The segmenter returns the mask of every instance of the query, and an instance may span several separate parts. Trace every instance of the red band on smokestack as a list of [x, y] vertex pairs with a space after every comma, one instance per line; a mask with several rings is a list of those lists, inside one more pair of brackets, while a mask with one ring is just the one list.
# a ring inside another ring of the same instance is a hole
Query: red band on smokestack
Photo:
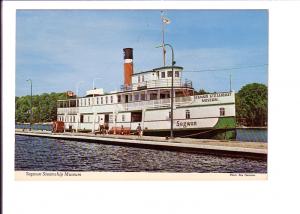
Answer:
[[132, 84], [133, 65], [133, 49], [131, 48], [125, 48], [123, 49], [124, 55], [124, 85], [128, 86]]

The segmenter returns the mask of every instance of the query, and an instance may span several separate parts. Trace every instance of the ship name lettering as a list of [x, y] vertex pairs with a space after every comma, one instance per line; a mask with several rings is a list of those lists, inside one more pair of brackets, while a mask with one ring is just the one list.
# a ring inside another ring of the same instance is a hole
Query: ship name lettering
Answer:
[[197, 124], [197, 122], [195, 121], [188, 122], [184, 121], [185, 122], [179, 121], [177, 121], [176, 124], [176, 126], [185, 128], [189, 126], [196, 126]]
[[218, 98], [211, 98], [207, 99], [202, 99], [202, 102], [209, 102], [218, 101]]
[[221, 97], [231, 96], [231, 92], [225, 92], [223, 93], [215, 93], [209, 94], [199, 95], [195, 95], [195, 99], [202, 99], [202, 102], [206, 102], [217, 101], [219, 100], [216, 98]]

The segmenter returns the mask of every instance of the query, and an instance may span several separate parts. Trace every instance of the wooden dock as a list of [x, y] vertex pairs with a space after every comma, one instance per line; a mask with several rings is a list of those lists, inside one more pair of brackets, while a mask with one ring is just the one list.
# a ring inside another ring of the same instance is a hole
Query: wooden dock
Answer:
[[140, 137], [133, 135], [96, 135], [89, 133], [52, 133], [48, 131], [32, 131], [16, 129], [15, 134], [18, 135], [24, 135], [28, 136], [49, 138], [88, 142], [115, 145], [134, 147], [155, 149], [164, 150], [173, 150], [182, 152], [203, 153], [217, 155], [261, 159], [267, 160], [267, 143], [253, 142], [227, 141], [207, 139], [179, 138], [171, 139], [167, 139], [163, 137], [144, 136]]

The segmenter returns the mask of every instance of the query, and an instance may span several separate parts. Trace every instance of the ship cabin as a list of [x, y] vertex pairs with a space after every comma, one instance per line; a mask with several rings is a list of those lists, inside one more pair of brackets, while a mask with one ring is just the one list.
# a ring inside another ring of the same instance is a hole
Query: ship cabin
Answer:
[[[139, 108], [143, 107], [158, 106], [160, 104], [170, 104], [172, 81], [172, 66], [166, 66], [142, 72], [132, 74], [132, 84], [128, 85], [122, 85], [119, 91], [112, 91], [108, 93], [104, 92], [103, 88], [97, 88], [87, 91], [85, 97], [77, 97], [75, 95], [66, 100], [59, 100], [57, 108], [89, 107], [94, 105], [99, 106], [115, 104], [123, 104], [124, 109], [128, 110], [135, 107]], [[173, 79], [174, 97], [175, 102], [180, 102], [189, 101], [189, 97], [194, 96], [194, 91], [191, 81], [187, 80], [182, 81], [182, 72], [183, 68], [178, 66], [174, 66], [173, 71], [174, 75]]]
[[[132, 85], [125, 85], [121, 86], [121, 92], [118, 96], [118, 100], [122, 103], [126, 103], [143, 101], [152, 100], [166, 99], [171, 97], [172, 77], [172, 67], [163, 67], [154, 69], [147, 71], [136, 73], [132, 75]], [[189, 96], [193, 95], [193, 91], [192, 82], [187, 80], [182, 81], [182, 72], [183, 68], [177, 66], [173, 67], [173, 71], [174, 77], [173, 76], [174, 97], [178, 97]]]

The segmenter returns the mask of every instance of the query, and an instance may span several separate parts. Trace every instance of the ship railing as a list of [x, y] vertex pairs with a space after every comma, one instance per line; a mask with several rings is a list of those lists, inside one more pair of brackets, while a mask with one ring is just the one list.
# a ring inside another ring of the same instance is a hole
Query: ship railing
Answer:
[[57, 113], [60, 114], [77, 114], [78, 112], [78, 108], [76, 107], [71, 107], [67, 108], [57, 108]]
[[[123, 104], [126, 106], [124, 106], [126, 110], [140, 110], [150, 108], [155, 108], [170, 107], [171, 103], [171, 99], [169, 98], [167, 98], [165, 99], [151, 100], [147, 101], [142, 101], [129, 103]], [[187, 104], [193, 102], [194, 97], [192, 96], [187, 96], [185, 97], [175, 97], [174, 102], [176, 107], [177, 106], [184, 104]]]
[[[149, 88], [166, 87], [171, 87], [172, 85], [172, 80], [170, 79], [161, 79], [157, 80], [153, 80], [136, 83], [135, 83], [130, 86], [121, 85], [121, 90], [124, 91], [136, 90]], [[174, 79], [173, 86], [176, 87], [183, 87], [192, 88], [192, 81], [185, 79], [187, 80], [183, 81], [180, 79]]]

